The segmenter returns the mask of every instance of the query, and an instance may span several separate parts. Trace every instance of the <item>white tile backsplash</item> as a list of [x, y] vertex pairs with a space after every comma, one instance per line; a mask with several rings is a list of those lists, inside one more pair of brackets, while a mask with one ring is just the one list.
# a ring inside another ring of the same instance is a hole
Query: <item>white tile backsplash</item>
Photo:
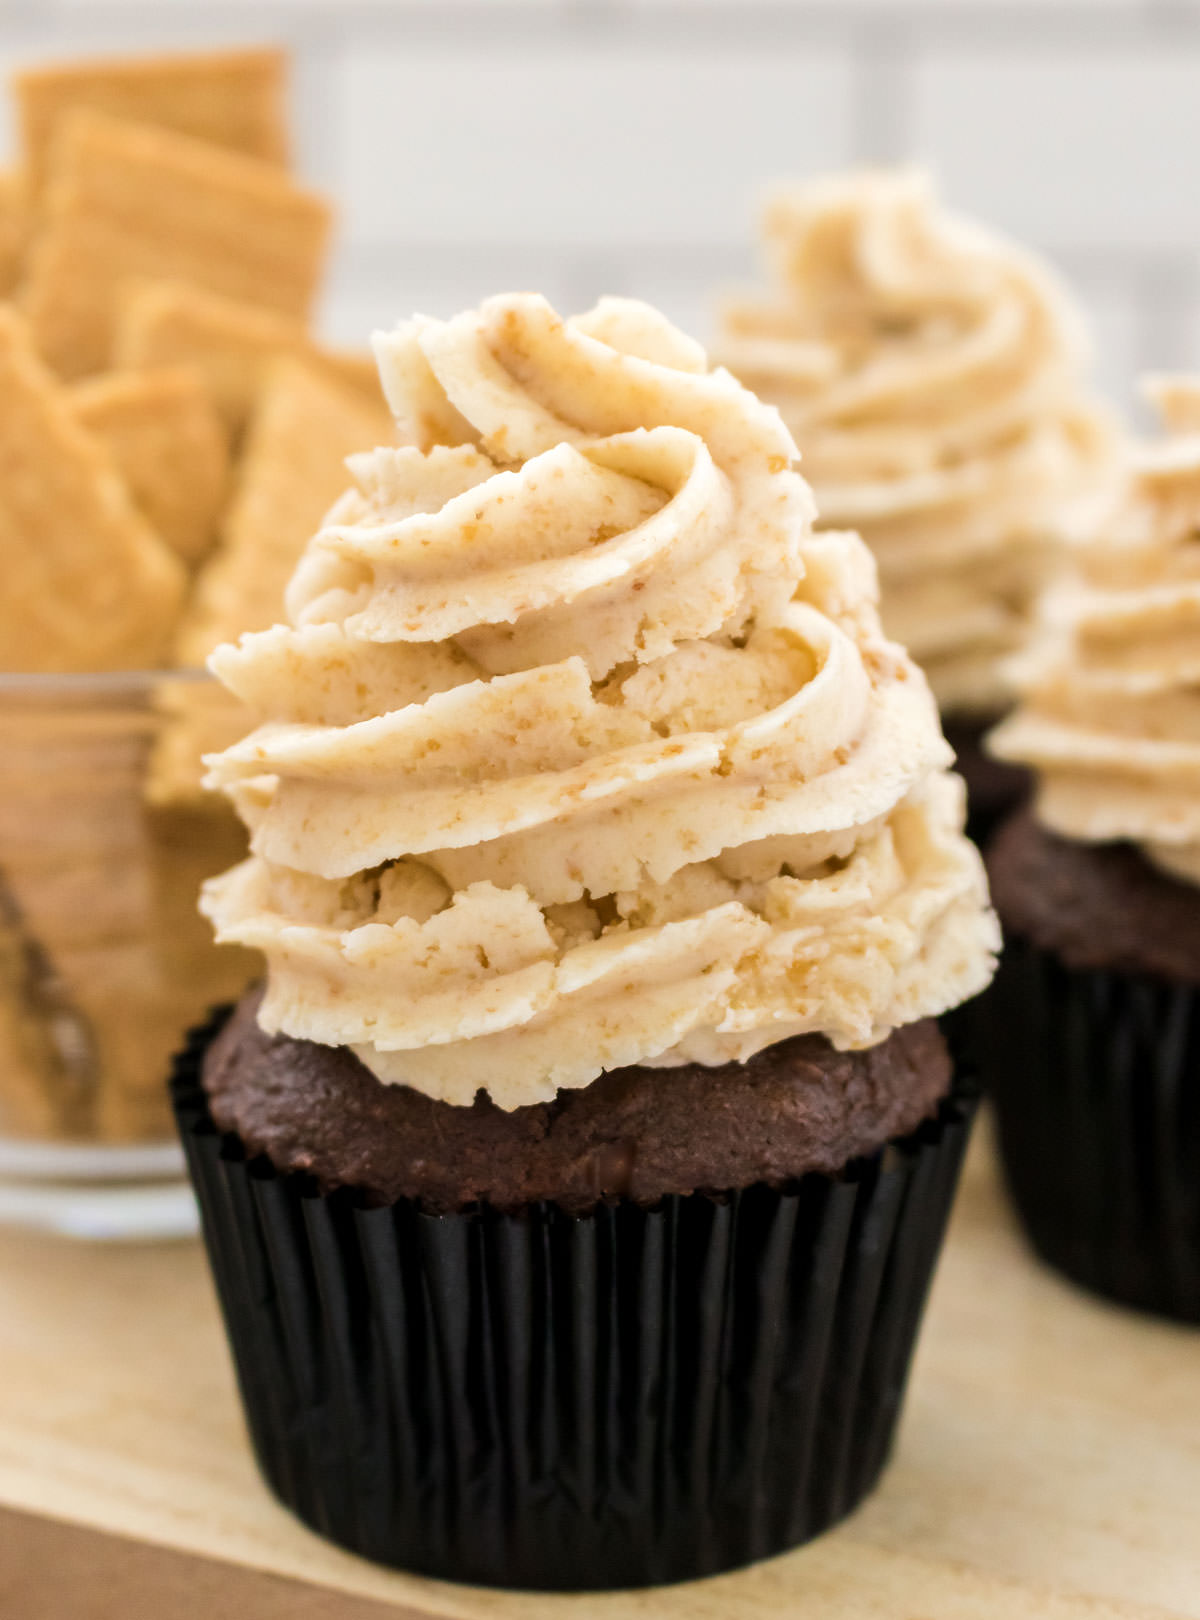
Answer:
[[703, 244], [737, 239], [749, 229], [749, 193], [765, 167], [807, 173], [845, 161], [849, 153], [849, 57], [835, 50], [771, 53], [742, 46], [726, 51], [659, 50], [633, 59], [619, 44], [493, 46], [475, 58], [457, 49], [350, 50], [340, 74], [348, 229], [353, 242], [401, 241], [458, 245], [476, 241], [606, 249], [615, 243]]
[[1200, 145], [1200, 0], [204, 0], [0, 0], [0, 69], [49, 56], [279, 38], [296, 56], [296, 152], [306, 175], [339, 195], [344, 230], [322, 316], [328, 334], [348, 343], [418, 307], [444, 314], [499, 288], [536, 285], [564, 308], [580, 309], [603, 289], [646, 296], [703, 339], [710, 334], [716, 291], [756, 273], [752, 197], [761, 179], [839, 165], [860, 151], [882, 159], [921, 155], [935, 162], [950, 203], [1019, 235], [1065, 264], [1094, 322], [1102, 383], [1124, 401], [1146, 364], [1200, 365], [1200, 193], [1191, 156]]
[[536, 290], [544, 293], [556, 307], [572, 310], [581, 306], [588, 296], [578, 294], [576, 270], [569, 258], [546, 254], [534, 248], [483, 248], [467, 246], [450, 253], [411, 250], [361, 262], [361, 256], [347, 251], [336, 253], [321, 314], [321, 330], [330, 341], [350, 345], [364, 343], [373, 329], [392, 326], [417, 311], [444, 319], [492, 294], [499, 291]]
[[[770, 10], [777, 14], [790, 11], [817, 16], [834, 8], [859, 16], [886, 15], [892, 18], [909, 16], [923, 23], [931, 16], [935, 22], [955, 13], [1004, 13], [1014, 20], [1026, 21], [1058, 8], [1071, 12], [1135, 13], [1144, 6], [1146, 0], [790, 0], [724, 0], [700, 0], [707, 10], [726, 9], [736, 14]], [[698, 0], [618, 0], [623, 4], [649, 9], [690, 6]], [[1178, 0], [1166, 0], [1166, 4], [1175, 4]]]
[[1073, 285], [1087, 321], [1092, 343], [1091, 375], [1095, 383], [1108, 397], [1128, 407], [1132, 381], [1144, 367], [1146, 362], [1143, 350], [1143, 311], [1136, 292], [1115, 284], [1076, 278]]
[[1161, 47], [1131, 51], [1057, 46], [1043, 53], [995, 51], [985, 58], [959, 52], [926, 54], [915, 66], [913, 152], [935, 163], [960, 205], [1022, 235], [1068, 248], [1193, 250], [1200, 241], [1200, 188], [1188, 181], [1191, 156], [1200, 146], [1200, 55], [1165, 43]]

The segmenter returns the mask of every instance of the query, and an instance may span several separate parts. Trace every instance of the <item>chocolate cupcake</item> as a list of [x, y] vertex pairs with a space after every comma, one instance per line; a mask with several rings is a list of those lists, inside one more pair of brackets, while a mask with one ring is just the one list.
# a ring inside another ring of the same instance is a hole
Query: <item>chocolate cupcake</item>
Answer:
[[500, 297], [449, 323], [419, 319], [376, 340], [384, 386], [407, 445], [352, 458], [354, 485], [310, 545], [287, 594], [291, 621], [215, 654], [216, 672], [268, 722], [210, 764], [252, 831], [252, 858], [205, 890], [219, 937], [258, 948], [268, 960], [262, 996], [200, 1033], [179, 1060], [174, 1090], [255, 1444], [269, 1483], [307, 1522], [369, 1557], [444, 1577], [549, 1589], [635, 1585], [707, 1574], [796, 1544], [850, 1510], [884, 1464], [972, 1105], [932, 1019], [983, 987], [997, 935], [931, 696], [915, 667], [879, 630], [869, 559], [856, 537], [811, 534], [811, 501], [781, 421], [647, 306], [612, 299], [565, 323], [539, 297]]
[[1038, 1252], [1076, 1280], [1112, 1299], [1188, 1321], [1200, 1321], [1200, 710], [1200, 383], [1177, 382], [1157, 390], [1174, 437], [1136, 457], [1124, 496], [1097, 539], [1081, 551], [1076, 576], [1046, 599], [1044, 635], [1023, 664], [1024, 705], [991, 738], [996, 753], [1038, 771], [1036, 809], [1003, 828], [988, 854], [995, 897], [1007, 942], [994, 989], [978, 1004], [981, 1058], [997, 1103], [1004, 1160], [1018, 1206]]
[[1115, 466], [1113, 430], [1085, 383], [1086, 340], [1078, 312], [1050, 269], [1020, 247], [942, 209], [929, 179], [918, 172], [861, 170], [775, 191], [767, 200], [762, 223], [772, 291], [725, 301], [719, 357], [761, 397], [777, 404], [800, 449], [823, 527], [859, 529], [881, 569], [884, 627], [906, 646], [929, 677], [968, 789], [972, 834], [982, 837], [1028, 790], [1025, 772], [986, 756], [979, 739], [1011, 704], [1005, 661], [1023, 645], [1032, 623], [1034, 602], [1101, 481]]
[[206, 1053], [202, 1078], [210, 1112], [220, 1129], [236, 1134], [251, 1154], [264, 1154], [279, 1170], [304, 1172], [324, 1193], [352, 1185], [370, 1208], [414, 1199], [428, 1215], [453, 1214], [482, 1203], [507, 1214], [548, 1202], [573, 1215], [589, 1215], [598, 1204], [625, 1198], [650, 1208], [666, 1197], [755, 1185], [786, 1186], [812, 1171], [832, 1176], [893, 1138], [907, 1137], [935, 1114], [952, 1085], [950, 1054], [934, 1020], [911, 1023], [864, 1051], [839, 1052], [818, 1034], [795, 1036], [738, 1063], [618, 1068], [545, 1101], [502, 1110], [481, 1087], [471, 1106], [451, 1105], [404, 1085], [383, 1086], [351, 1051], [264, 1033], [258, 1021], [261, 991], [246, 997]]

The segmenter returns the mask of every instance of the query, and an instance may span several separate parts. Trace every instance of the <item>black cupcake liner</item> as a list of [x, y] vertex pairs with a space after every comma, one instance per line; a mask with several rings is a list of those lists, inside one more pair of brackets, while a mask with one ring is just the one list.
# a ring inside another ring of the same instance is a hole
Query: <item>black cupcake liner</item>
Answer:
[[944, 733], [955, 753], [954, 769], [963, 777], [967, 788], [967, 834], [982, 849], [996, 831], [1032, 793], [1033, 774], [1025, 768], [994, 758], [985, 750], [984, 739], [1002, 717], [997, 713], [984, 719], [948, 716], [943, 719]]
[[201, 1057], [225, 1015], [216, 1015], [176, 1059], [172, 1092], [258, 1461], [271, 1488], [307, 1525], [367, 1558], [427, 1575], [498, 1586], [569, 1590], [640, 1586], [712, 1574], [796, 1546], [845, 1516], [873, 1485], [888, 1455], [917, 1329], [945, 1226], [974, 1109], [974, 1089], [961, 1084], [928, 1125], [835, 1178], [810, 1174], [781, 1192], [760, 1185], [725, 1196], [668, 1197], [651, 1210], [623, 1200], [579, 1219], [545, 1203], [508, 1216], [483, 1205], [452, 1216], [429, 1216], [412, 1200], [370, 1209], [345, 1190], [323, 1197], [305, 1177], [281, 1174], [214, 1127], [199, 1079]]
[[1055, 956], [1023, 939], [1007, 942], [998, 975], [989, 991], [969, 1009], [971, 1032], [968, 1036], [985, 1088], [995, 1101], [1001, 1155], [1009, 1187], [1031, 1242], [1041, 1257], [1079, 1284], [1109, 1299], [1185, 1322], [1200, 1323], [1200, 989], [1154, 977], [1071, 969]]

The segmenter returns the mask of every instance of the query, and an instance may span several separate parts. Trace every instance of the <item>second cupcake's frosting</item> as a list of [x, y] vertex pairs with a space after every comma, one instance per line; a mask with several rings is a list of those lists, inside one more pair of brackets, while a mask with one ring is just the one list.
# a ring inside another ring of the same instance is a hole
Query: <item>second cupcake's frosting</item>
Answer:
[[213, 761], [211, 781], [227, 790], [252, 829], [254, 857], [210, 887], [205, 903], [223, 938], [262, 948], [270, 964], [264, 1026], [355, 1050], [379, 1077], [466, 1104], [484, 1087], [502, 1107], [543, 1100], [623, 1063], [726, 1062], [799, 1031], [818, 1030], [842, 1047], [872, 1044], [898, 1025], [953, 1005], [986, 982], [996, 941], [977, 856], [961, 834], [962, 799], [924, 680], [878, 627], [871, 559], [855, 536], [810, 534], [811, 502], [783, 422], [647, 306], [612, 299], [564, 324], [540, 297], [497, 298], [449, 323], [418, 319], [377, 341], [382, 377], [407, 447], [354, 458], [355, 484], [309, 547], [288, 591], [292, 625], [245, 637], [212, 660], [224, 681], [271, 721]]
[[858, 527], [880, 563], [886, 626], [925, 668], [944, 710], [986, 712], [1003, 706], [1009, 694], [1002, 665], [1027, 632], [1032, 601], [1054, 561], [1057, 544], [1113, 457], [1112, 428], [1080, 390], [1083, 333], [1062, 288], [1034, 258], [964, 221], [941, 214], [927, 179], [911, 172], [859, 172], [774, 194], [765, 209], [765, 239], [777, 295], [728, 301], [719, 356], [755, 391], [778, 404], [799, 445], [823, 525]]
[[1041, 634], [1015, 668], [1023, 704], [991, 737], [988, 745], [1001, 757], [1031, 765], [1039, 772], [1037, 814], [1052, 829], [1084, 841], [1134, 840], [1159, 864], [1178, 876], [1200, 884], [1200, 379], [1170, 379], [1151, 386], [1172, 436], [1143, 450], [1134, 460], [1125, 492], [1092, 540], [1078, 548], [1074, 573], [1045, 597]]

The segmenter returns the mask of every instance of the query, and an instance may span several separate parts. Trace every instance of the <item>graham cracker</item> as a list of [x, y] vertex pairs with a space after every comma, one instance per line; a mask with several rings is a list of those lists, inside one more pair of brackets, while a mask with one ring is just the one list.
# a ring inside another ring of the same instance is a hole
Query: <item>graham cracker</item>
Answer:
[[155, 704], [162, 721], [150, 758], [145, 789], [147, 804], [159, 808], [171, 807], [220, 814], [229, 808], [224, 796], [202, 786], [206, 770], [202, 762], [205, 755], [224, 751], [250, 732], [261, 719], [216, 680], [164, 679], [156, 691]]
[[101, 1139], [121, 1141], [169, 1137], [172, 1132], [163, 1079], [186, 1031], [215, 1004], [237, 999], [260, 969], [258, 956], [246, 950], [215, 945], [209, 924], [198, 914], [197, 899], [202, 882], [246, 857], [246, 831], [227, 808], [202, 812], [145, 809], [142, 814], [143, 839], [137, 856], [137, 881], [145, 902], [137, 931], [122, 939], [62, 953], [63, 974], [75, 988], [76, 1002], [95, 1033], [102, 1077], [95, 1109], [95, 1132]]
[[[394, 439], [394, 423], [382, 400], [372, 403], [308, 362], [286, 357], [272, 362], [251, 424], [217, 551], [201, 570], [175, 642], [176, 662], [182, 666], [201, 666], [214, 647], [247, 631], [266, 628], [284, 618], [283, 593], [300, 554], [332, 504], [348, 485], [345, 456]], [[147, 792], [154, 806], [198, 809], [215, 797], [201, 788], [203, 754], [227, 748], [257, 722], [240, 701], [218, 684], [177, 682], [165, 683], [158, 704], [164, 718], [152, 757]]]
[[19, 130], [32, 188], [36, 194], [46, 178], [51, 146], [63, 117], [79, 109], [87, 109], [166, 128], [276, 165], [287, 162], [286, 99], [287, 59], [282, 51], [271, 48], [88, 59], [29, 68], [15, 74], [12, 81]]
[[0, 171], [0, 297], [9, 297], [20, 279], [32, 222], [26, 179], [20, 170]]
[[302, 551], [331, 505], [350, 482], [344, 464], [347, 455], [394, 440], [394, 424], [381, 398], [377, 406], [302, 360], [284, 358], [273, 364], [251, 424], [218, 548], [202, 570], [181, 624], [175, 650], [180, 665], [200, 665], [215, 646], [246, 631], [266, 628], [283, 620], [283, 591]]
[[12, 670], [85, 670], [150, 666], [158, 663], [171, 637], [186, 582], [183, 566], [141, 515], [104, 447], [78, 421], [68, 392], [58, 384], [38, 358], [23, 322], [11, 308], [0, 307], [0, 578], [0, 666]]
[[120, 302], [113, 351], [114, 366], [131, 369], [186, 365], [201, 373], [232, 434], [236, 437], [244, 430], [272, 361], [291, 355], [353, 387], [367, 401], [375, 405], [383, 399], [374, 356], [333, 350], [314, 343], [301, 323], [275, 312], [214, 294], [187, 282], [149, 281], [135, 284]]
[[204, 815], [147, 806], [144, 781], [161, 720], [138, 687], [124, 696], [6, 704], [0, 712], [0, 742], [8, 791], [0, 797], [0, 1118], [51, 1136], [75, 1131], [117, 1140], [170, 1135], [162, 1077], [185, 1029], [213, 1003], [238, 994], [255, 966], [250, 954], [218, 949], [195, 906], [199, 883], [245, 855], [246, 834], [220, 799]]
[[342, 381], [362, 394], [373, 403], [384, 400], [377, 363], [373, 353], [315, 346], [313, 356], [319, 366], [327, 369]]
[[64, 377], [77, 378], [106, 368], [111, 353], [120, 294], [134, 277], [167, 277], [191, 281], [227, 296], [306, 318], [320, 275], [332, 218], [326, 200], [297, 186], [277, 167], [165, 130], [83, 110], [68, 115], [55, 142], [43, 208], [30, 252], [20, 299], [43, 357]]
[[211, 547], [229, 479], [230, 460], [226, 429], [201, 378], [191, 370], [181, 368], [129, 373], [109, 373], [73, 386], [70, 393], [77, 419], [106, 445], [135, 501], [157, 532], [189, 567], [199, 563]]

